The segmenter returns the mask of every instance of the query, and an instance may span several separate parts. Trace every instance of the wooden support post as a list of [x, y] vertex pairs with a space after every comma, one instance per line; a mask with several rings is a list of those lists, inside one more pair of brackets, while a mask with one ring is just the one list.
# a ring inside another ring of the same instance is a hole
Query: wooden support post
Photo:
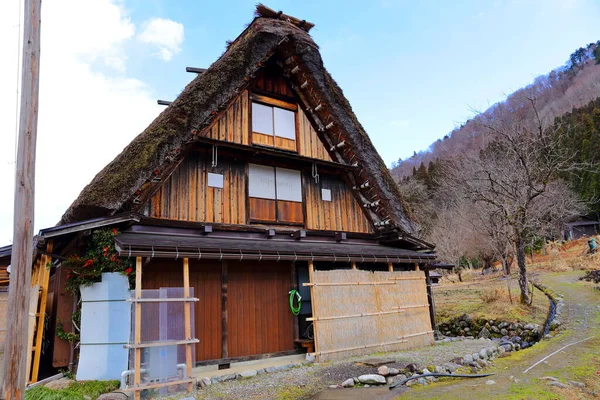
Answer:
[[[45, 314], [47, 301], [49, 280], [50, 276], [50, 266], [47, 265], [51, 262], [51, 257], [44, 254], [41, 258], [40, 273], [40, 298], [36, 331], [36, 340], [34, 349], [33, 366], [31, 372], [31, 377], [30, 382], [33, 383], [37, 382], [38, 377], [41, 354], [42, 341], [45, 322]], [[53, 249], [53, 242], [51, 238], [47, 244], [46, 253], [52, 253]]]
[[354, 270], [358, 269], [357, 268], [356, 262], [354, 261], [352, 261], [351, 264], [351, 268]]
[[388, 268], [389, 272], [393, 272], [394, 271], [393, 267], [393, 263], [391, 262], [388, 263]]
[[[298, 291], [299, 287], [298, 286], [296, 263], [292, 261], [291, 266], [291, 279], [292, 289]], [[293, 315], [293, 329], [294, 341], [299, 340], [299, 319], [298, 315]]]
[[430, 275], [428, 270], [425, 270], [426, 284], [426, 288], [429, 306], [429, 311], [431, 326], [434, 333], [434, 338], [437, 339], [439, 335], [439, 333], [437, 328], [437, 324], [435, 316], [435, 305], [431, 285]]
[[23, 399], [25, 395], [25, 387], [28, 376], [27, 367], [29, 312], [33, 239], [35, 175], [35, 162], [37, 134], [40, 51], [40, 24], [41, 0], [24, 0], [23, 47], [21, 91], [19, 130], [15, 180], [13, 238], [11, 260], [11, 271], [7, 310], [7, 330], [5, 339], [4, 366], [0, 380], [3, 384], [0, 396], [5, 399]]
[[414, 265], [415, 270], [414, 268], [415, 271], [420, 271], [419, 265], [420, 264], [416, 263]]
[[[139, 400], [141, 397], [141, 390], [136, 389], [141, 383], [141, 357], [142, 349], [137, 347], [134, 351], [135, 356], [134, 361], [134, 387], [136, 387], [134, 396], [135, 400]], [[141, 309], [142, 303], [138, 302], [135, 305], [135, 311], [134, 344], [139, 345], [141, 342]], [[137, 299], [141, 298], [142, 290], [142, 257], [136, 257], [136, 271], [135, 294], [135, 298]]]
[[221, 358], [228, 358], [228, 296], [228, 283], [227, 268], [227, 264], [224, 260], [222, 263], [221, 290], [222, 298], [222, 319], [221, 323], [222, 331], [222, 353]]
[[[189, 340], [193, 339], [191, 333], [191, 302], [184, 302], [184, 327], [185, 339]], [[183, 298], [190, 298], [189, 273], [189, 259], [184, 257], [183, 262]], [[186, 347], [185, 359], [186, 365], [186, 374], [185, 379], [191, 378], [192, 370], [192, 348], [193, 344], [190, 343], [185, 345]], [[190, 381], [187, 385], [187, 393], [191, 393], [193, 389], [193, 385]]]
[[[319, 351], [318, 332], [318, 325], [317, 327], [318, 320], [318, 316], [317, 312], [318, 308], [318, 302], [316, 297], [316, 293], [317, 287], [314, 285], [310, 286], [311, 298], [312, 314], [312, 318], [317, 319], [313, 323], [313, 334], [315, 346], [315, 352], [317, 361], [320, 361]], [[308, 261], [309, 282], [314, 284], [314, 265], [313, 261]]]

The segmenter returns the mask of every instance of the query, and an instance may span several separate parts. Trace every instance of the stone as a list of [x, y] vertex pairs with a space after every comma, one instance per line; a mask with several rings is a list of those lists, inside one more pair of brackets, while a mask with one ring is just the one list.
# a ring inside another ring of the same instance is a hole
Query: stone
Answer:
[[522, 341], [522, 338], [519, 336], [514, 336], [509, 340], [514, 343], [518, 343]]
[[428, 368], [425, 368], [422, 370], [422, 374], [425, 375], [430, 375], [432, 373]]
[[484, 383], [487, 385], [494, 385], [497, 383], [493, 380], [488, 380]]
[[409, 387], [415, 385], [419, 384], [417, 383], [419, 382], [415, 379], [411, 380], [405, 383], [406, 386]]
[[469, 364], [473, 362], [473, 358], [472, 355], [468, 354], [463, 357], [463, 363], [465, 364]]
[[383, 376], [376, 374], [365, 374], [367, 375], [362, 375], [358, 377], [359, 382], [365, 384], [386, 384], [386, 380]]
[[473, 360], [475, 361], [479, 359], [480, 358], [478, 353], [473, 353], [472, 356]]
[[568, 381], [568, 383], [572, 386], [579, 388], [584, 388], [586, 385], [584, 383], [576, 381]]
[[311, 362], [311, 363], [316, 361], [316, 357], [315, 355], [310, 353], [306, 353], [306, 357], [305, 358], [307, 362]]
[[508, 333], [508, 332], [505, 328], [501, 328], [500, 331], [501, 334], [503, 335], [507, 335]]
[[338, 387], [338, 385], [329, 385], [328, 387], [331, 389], [337, 389]]
[[388, 364], [392, 364], [396, 361], [392, 359], [374, 358], [364, 360], [360, 361], [360, 364], [366, 365], [372, 367], [377, 367]]
[[559, 379], [551, 376], [544, 376], [537, 379], [542, 380], [554, 381], [557, 382], [558, 380]]
[[266, 370], [263, 368], [257, 370], [257, 375], [262, 375], [266, 373]]
[[479, 333], [477, 337], [480, 338], [486, 338], [486, 339], [490, 337], [490, 332], [487, 327], [483, 327]]
[[369, 388], [371, 386], [369, 384], [365, 384], [364, 386], [365, 388]]
[[59, 379], [51, 381], [44, 385], [46, 387], [53, 390], [58, 390], [65, 389], [75, 382], [74, 380], [64, 377]]
[[388, 367], [384, 365], [385, 366], [380, 366], [377, 370], [378, 374], [381, 375], [385, 377], [389, 375], [389, 369]]
[[435, 366], [433, 372], [436, 373], [442, 374], [447, 373], [446, 368], [445, 368], [441, 366]]
[[489, 355], [488, 354], [487, 349], [482, 349], [479, 353], [480, 358], [483, 359], [487, 359]]
[[426, 386], [424, 385], [428, 385], [427, 381], [423, 378], [419, 378], [418, 377], [417, 382], [420, 384]]
[[446, 362], [443, 366], [448, 372], [452, 373], [456, 371], [459, 367], [460, 366], [455, 363], [451, 362], [447, 363]]
[[390, 378], [388, 378], [388, 384], [392, 385], [404, 380], [408, 377], [405, 376], [407, 375], [401, 374], [398, 375]]
[[414, 372], [418, 370], [418, 366], [416, 364], [412, 363], [411, 363], [407, 365], [406, 365], [405, 369], [411, 372]]
[[352, 379], [353, 379], [355, 384], [356, 384], [360, 383], [357, 377], [353, 377]]
[[257, 371], [255, 370], [247, 370], [249, 371], [244, 371], [239, 374], [239, 377], [242, 379], [248, 379], [256, 376], [257, 375]]
[[568, 386], [560, 382], [554, 381], [552, 381], [547, 384], [550, 386], [561, 388], [568, 388]]
[[235, 380], [237, 378], [237, 374], [233, 373], [234, 374], [229, 374], [213, 377], [211, 380], [213, 384], [223, 382]]
[[211, 379], [207, 377], [204, 377], [199, 380], [199, 382], [201, 387], [210, 386], [212, 383]]
[[491, 331], [495, 333], [500, 333], [500, 329], [496, 326], [491, 326]]
[[126, 393], [120, 392], [110, 392], [112, 393], [107, 393], [103, 394], [98, 397], [97, 396], [97, 400], [128, 400], [129, 398]]
[[388, 372], [390, 376], [395, 376], [399, 374], [400, 373], [399, 369], [395, 368], [390, 368], [389, 367]]

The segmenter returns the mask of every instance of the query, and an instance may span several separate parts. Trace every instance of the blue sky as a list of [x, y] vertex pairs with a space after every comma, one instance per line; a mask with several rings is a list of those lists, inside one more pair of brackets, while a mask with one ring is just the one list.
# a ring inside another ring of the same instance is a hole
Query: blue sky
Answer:
[[[600, 0], [439, 0], [307, 1], [273, 0], [264, 4], [316, 24], [311, 33], [321, 50], [325, 65], [344, 91], [358, 117], [387, 164], [420, 151], [473, 115], [473, 109], [484, 109], [535, 78], [563, 64], [576, 48], [600, 39]], [[155, 100], [173, 100], [194, 76], [185, 72], [185, 66], [207, 67], [223, 53], [226, 41], [234, 39], [253, 18], [255, 0], [223, 0], [219, 2], [180, 0], [64, 0], [43, 2], [40, 89], [36, 182], [36, 230], [54, 225], [87, 183], [163, 110]], [[0, 1], [0, 53], [4, 57], [0, 67], [0, 185], [5, 189], [0, 198], [0, 245], [10, 243], [12, 232], [14, 166], [17, 98], [20, 12], [18, 1]]]
[[[266, 1], [266, 5], [317, 24], [310, 34], [320, 46], [325, 64], [343, 90], [386, 163], [410, 156], [415, 151], [423, 150], [472, 115], [472, 109], [485, 109], [514, 90], [531, 82], [535, 77], [563, 64], [575, 49], [600, 38], [600, 2], [596, 0], [440, 1], [375, 0], [371, 2], [357, 1]], [[183, 23], [186, 35], [181, 52], [168, 63], [139, 59], [131, 62], [130, 72], [151, 85], [160, 99], [173, 99], [191, 78], [183, 72], [186, 65], [206, 67], [223, 52], [226, 40], [235, 38], [251, 19], [255, 1], [200, 2], [196, 1], [154, 1], [151, 7], [147, 1], [125, 1], [133, 20], [156, 15]]]

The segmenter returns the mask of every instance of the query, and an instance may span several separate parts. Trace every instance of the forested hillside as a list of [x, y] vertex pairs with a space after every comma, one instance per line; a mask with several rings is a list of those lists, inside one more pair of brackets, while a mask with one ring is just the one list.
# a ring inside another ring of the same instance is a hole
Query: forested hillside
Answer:
[[422, 163], [426, 166], [433, 160], [452, 158], [469, 151], [476, 151], [486, 145], [485, 131], [479, 126], [478, 121], [493, 115], [494, 111], [501, 105], [513, 110], [517, 110], [523, 107], [521, 100], [525, 97], [535, 97], [541, 115], [548, 120], [562, 115], [584, 105], [600, 96], [600, 66], [598, 62], [600, 58], [600, 40], [577, 50], [572, 54], [565, 65], [535, 79], [532, 84], [509, 95], [505, 101], [493, 105], [483, 112], [475, 116], [443, 137], [430, 145], [428, 149], [419, 152], [415, 152], [413, 156], [404, 160], [400, 159], [392, 165], [393, 176], [398, 179], [411, 175], [414, 169], [418, 169]]
[[598, 209], [600, 192], [600, 41], [574, 51], [566, 65], [538, 78], [530, 85], [511, 94], [505, 101], [496, 104], [433, 144], [429, 149], [395, 165], [393, 171], [409, 209], [420, 225], [421, 235], [437, 245], [437, 251], [442, 259], [460, 265], [491, 265], [493, 261], [501, 261], [507, 274], [514, 259], [517, 263], [522, 302], [529, 302], [528, 282], [525, 252], [546, 239], [560, 239], [562, 226], [568, 221]]

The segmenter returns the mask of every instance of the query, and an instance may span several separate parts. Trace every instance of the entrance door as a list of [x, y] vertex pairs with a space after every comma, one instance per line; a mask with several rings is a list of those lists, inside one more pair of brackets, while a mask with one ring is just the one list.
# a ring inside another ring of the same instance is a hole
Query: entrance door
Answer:
[[294, 349], [293, 334], [293, 319], [288, 300], [291, 287], [291, 266], [289, 262], [228, 262], [228, 349], [229, 357], [235, 357], [284, 351]]

